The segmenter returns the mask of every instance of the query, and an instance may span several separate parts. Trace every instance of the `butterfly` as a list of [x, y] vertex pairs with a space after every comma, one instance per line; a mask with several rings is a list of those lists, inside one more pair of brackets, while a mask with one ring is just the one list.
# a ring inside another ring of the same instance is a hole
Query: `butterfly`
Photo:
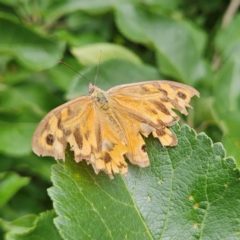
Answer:
[[112, 178], [114, 174], [122, 173], [126, 175], [128, 172], [128, 166], [125, 160], [125, 156], [133, 164], [143, 167], [149, 166], [149, 160], [143, 136], [147, 137], [151, 132], [154, 137], [158, 139], [163, 146], [177, 146], [177, 139], [174, 134], [168, 127], [173, 125], [175, 121], [179, 121], [179, 116], [172, 110], [175, 109], [186, 115], [188, 114], [186, 107], [190, 107], [189, 102], [194, 95], [199, 96], [199, 92], [191, 87], [177, 82], [161, 80], [150, 81], [120, 85], [105, 91], [90, 83], [89, 86], [89, 95], [85, 95], [72, 100], [50, 111], [41, 121], [35, 131], [32, 142], [32, 149], [37, 155], [48, 156], [52, 156], [56, 159], [65, 159], [65, 150], [68, 143], [74, 154], [75, 161], [78, 162], [85, 159], [89, 165], [91, 163], [97, 175], [102, 170]]

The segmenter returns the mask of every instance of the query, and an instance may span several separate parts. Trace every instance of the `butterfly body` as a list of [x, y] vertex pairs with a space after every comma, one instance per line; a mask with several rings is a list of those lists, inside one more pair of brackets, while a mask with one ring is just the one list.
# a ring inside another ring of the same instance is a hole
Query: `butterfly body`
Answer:
[[[91, 91], [88, 92], [92, 92], [91, 95], [91, 97], [93, 101], [98, 107], [100, 109], [104, 110], [104, 111], [108, 110], [110, 106], [109, 105], [108, 96], [107, 98], [107, 93], [104, 91], [94, 86], [94, 89]], [[91, 86], [88, 88], [91, 89]]]
[[163, 146], [174, 146], [178, 143], [175, 136], [167, 127], [173, 125], [175, 121], [179, 120], [178, 115], [171, 109], [176, 109], [187, 116], [186, 107], [190, 101], [191, 97], [199, 94], [195, 89], [186, 85], [169, 81], [151, 81], [121, 85], [105, 91], [91, 84], [89, 86], [89, 95], [80, 97], [68, 102], [53, 110], [43, 118], [36, 130], [33, 137], [32, 146], [33, 150], [37, 155], [48, 156], [52, 156], [56, 159], [64, 159], [66, 146], [69, 143], [77, 162], [85, 159], [88, 163], [92, 165], [96, 173], [103, 169], [112, 179], [114, 173], [120, 173], [127, 174], [127, 164], [123, 156], [128, 158], [132, 163], [144, 168], [149, 165], [149, 161], [144, 140], [143, 141], [142, 135], [146, 137], [152, 133], [154, 137], [158, 138]]

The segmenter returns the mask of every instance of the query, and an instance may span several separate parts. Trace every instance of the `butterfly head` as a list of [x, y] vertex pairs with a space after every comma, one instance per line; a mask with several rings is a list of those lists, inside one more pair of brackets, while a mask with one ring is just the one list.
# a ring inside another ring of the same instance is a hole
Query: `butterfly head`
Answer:
[[90, 82], [89, 85], [89, 94], [92, 94], [95, 90], [97, 87]]

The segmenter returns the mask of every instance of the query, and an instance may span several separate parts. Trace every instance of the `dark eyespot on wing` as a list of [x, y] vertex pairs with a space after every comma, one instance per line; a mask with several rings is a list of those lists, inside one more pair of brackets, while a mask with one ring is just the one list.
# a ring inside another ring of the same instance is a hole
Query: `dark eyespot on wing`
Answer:
[[109, 153], [106, 152], [103, 157], [104, 162], [107, 163], [111, 161], [112, 159]]
[[51, 146], [52, 146], [54, 141], [54, 136], [52, 134], [48, 134], [46, 138], [46, 143]]
[[146, 152], [146, 145], [144, 143], [141, 148], [142, 151], [145, 152]]
[[187, 98], [186, 94], [183, 93], [179, 91], [178, 93], [177, 91], [177, 95], [182, 99], [185, 100]]

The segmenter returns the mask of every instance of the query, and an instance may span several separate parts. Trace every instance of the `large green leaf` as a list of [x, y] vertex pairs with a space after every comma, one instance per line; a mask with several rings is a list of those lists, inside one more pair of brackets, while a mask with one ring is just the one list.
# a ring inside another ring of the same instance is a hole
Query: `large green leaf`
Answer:
[[156, 139], [151, 138], [146, 141], [151, 164], [148, 168], [141, 168], [129, 164], [129, 177], [117, 176], [111, 181], [108, 176], [102, 172], [97, 176], [90, 165], [89, 167], [85, 162], [77, 163], [73, 160], [73, 155], [68, 152], [65, 163], [60, 163], [53, 166], [52, 171], [52, 179], [54, 186], [49, 189], [49, 194], [53, 201], [54, 207], [58, 215], [55, 221], [56, 226], [64, 239], [186, 239], [237, 239], [240, 226], [239, 218], [240, 210], [239, 171], [235, 169], [235, 164], [233, 158], [226, 158], [222, 144], [215, 144], [204, 134], [197, 134], [185, 124], [181, 129], [177, 123], [172, 129], [178, 137], [179, 143], [176, 147], [162, 147]]
[[129, 4], [123, 4], [116, 9], [116, 23], [121, 32], [129, 39], [136, 42], [143, 43], [149, 46], [155, 46], [159, 68], [161, 72], [189, 84], [203, 77], [206, 73], [205, 66], [200, 56], [199, 49], [201, 44], [201, 49], [203, 49], [202, 44], [205, 40], [205, 37], [198, 38], [202, 36], [196, 28], [195, 31], [190, 30], [190, 26], [179, 21], [177, 21], [167, 17], [160, 16], [149, 11], [147, 11]]
[[97, 43], [95, 44], [91, 44], [80, 47], [75, 47], [71, 49], [72, 54], [75, 56], [82, 65], [87, 66], [97, 65], [99, 63], [100, 53], [101, 55], [101, 63], [108, 60], [113, 59], [125, 59], [134, 63], [142, 64], [141, 63], [141, 59], [136, 55], [132, 52], [126, 48], [123, 47], [116, 44], [102, 43]]

